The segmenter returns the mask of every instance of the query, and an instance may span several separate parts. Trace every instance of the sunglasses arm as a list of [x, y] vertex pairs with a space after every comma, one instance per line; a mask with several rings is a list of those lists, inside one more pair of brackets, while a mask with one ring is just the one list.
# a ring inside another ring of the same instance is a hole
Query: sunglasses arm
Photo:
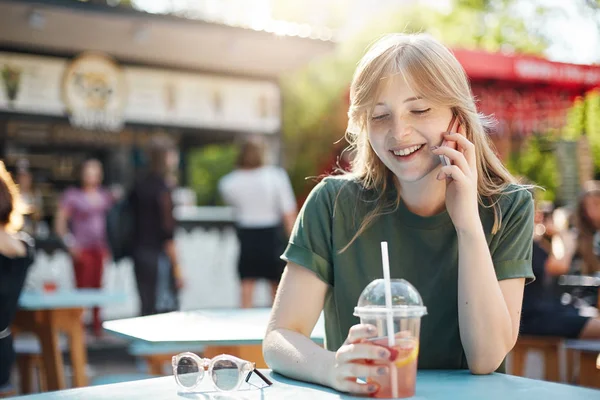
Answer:
[[250, 371], [245, 380], [247, 384], [248, 382], [249, 384], [249, 380], [252, 374], [253, 373], [254, 373], [258, 376], [269, 386], [273, 385], [272, 384], [272, 383], [265, 375], [261, 373], [258, 369], [255, 368], [251, 371]]

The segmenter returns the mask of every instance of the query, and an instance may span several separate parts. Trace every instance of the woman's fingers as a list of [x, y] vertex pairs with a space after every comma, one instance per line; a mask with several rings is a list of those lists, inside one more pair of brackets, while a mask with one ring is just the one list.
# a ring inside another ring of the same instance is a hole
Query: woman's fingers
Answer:
[[375, 384], [371, 383], [367, 384], [357, 382], [357, 378], [384, 376], [390, 373], [389, 369], [391, 364], [398, 354], [396, 350], [386, 348], [369, 340], [377, 336], [377, 330], [374, 325], [360, 324], [350, 328], [345, 344], [336, 352], [336, 363], [330, 379], [334, 388], [341, 391], [359, 395], [363, 395], [375, 393], [380, 388]]
[[390, 362], [392, 355], [389, 350], [384, 347], [367, 343], [357, 343], [344, 346], [337, 351], [336, 356], [336, 360], [340, 363], [346, 363], [358, 360], [370, 360], [378, 362]]
[[455, 180], [460, 183], [466, 183], [467, 178], [463, 172], [458, 166], [454, 165], [449, 165], [451, 166], [446, 166], [442, 167], [440, 172], [437, 177], [438, 180], [449, 179]]
[[457, 149], [464, 154], [464, 156], [472, 170], [476, 170], [476, 162], [475, 147], [473, 143], [468, 140], [465, 136], [459, 133], [448, 133], [444, 135], [444, 139], [456, 142], [458, 146]]
[[345, 378], [371, 377], [378, 376], [383, 376], [389, 374], [389, 367], [382, 365], [370, 365], [354, 363], [348, 363], [340, 366], [340, 375]]
[[366, 324], [359, 324], [351, 327], [348, 334], [346, 341], [347, 344], [351, 344], [360, 342], [361, 340], [371, 338], [376, 336], [377, 330], [375, 326]]
[[343, 379], [338, 382], [336, 389], [340, 391], [349, 393], [353, 394], [362, 395], [371, 394], [377, 392], [379, 389], [378, 385], [374, 384], [368, 384], [360, 383], [356, 382], [356, 379]]
[[444, 156], [449, 158], [452, 164], [456, 165], [462, 170], [465, 175], [470, 176], [472, 172], [470, 166], [467, 161], [463, 153], [460, 152], [447, 146], [442, 146], [440, 147], [433, 147], [432, 152], [437, 155]]

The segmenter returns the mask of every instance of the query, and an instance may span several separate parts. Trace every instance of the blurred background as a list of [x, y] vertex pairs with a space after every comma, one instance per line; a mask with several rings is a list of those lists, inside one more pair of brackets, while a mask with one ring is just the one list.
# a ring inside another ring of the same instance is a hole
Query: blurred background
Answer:
[[[172, 178], [176, 247], [185, 284], [179, 294], [181, 310], [240, 306], [240, 282], [236, 269], [239, 246], [234, 227], [234, 212], [219, 195], [218, 181], [234, 169], [241, 140], [258, 137], [265, 145], [266, 163], [283, 167], [289, 176], [298, 208], [317, 181], [311, 178], [348, 164], [342, 156], [351, 75], [368, 44], [388, 32], [428, 32], [450, 47], [468, 74], [481, 111], [495, 116], [499, 123], [491, 138], [510, 172], [546, 189], [537, 194], [538, 199], [573, 212], [583, 183], [600, 178], [600, 1], [590, 0], [77, 0], [0, 0], [0, 156], [12, 173], [23, 175], [19, 183], [36, 211], [29, 218], [27, 227], [36, 240], [37, 258], [28, 275], [25, 291], [39, 291], [50, 278], [61, 291], [75, 286], [71, 260], [53, 226], [64, 190], [79, 184], [82, 161], [96, 158], [103, 164], [104, 186], [114, 193], [128, 193], [138, 173], [148, 164], [148, 145], [155, 137], [167, 137], [175, 143], [179, 158]], [[125, 258], [106, 264], [102, 287], [127, 294], [127, 301], [103, 308], [104, 320], [138, 316], [139, 303], [131, 259]], [[255, 289], [255, 306], [270, 306], [269, 285], [260, 282]]]

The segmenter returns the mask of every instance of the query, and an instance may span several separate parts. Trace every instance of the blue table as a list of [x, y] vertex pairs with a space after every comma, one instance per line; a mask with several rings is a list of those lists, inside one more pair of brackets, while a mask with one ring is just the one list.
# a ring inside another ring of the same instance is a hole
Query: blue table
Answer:
[[[64, 366], [59, 344], [59, 332], [63, 332], [68, 336], [70, 353], [73, 369], [73, 385], [78, 387], [87, 385], [87, 378], [85, 371], [87, 360], [84, 331], [81, 320], [83, 313], [86, 308], [98, 307], [113, 303], [125, 302], [127, 298], [124, 294], [109, 292], [99, 289], [75, 289], [71, 290], [59, 290], [55, 292], [24, 292], [19, 299], [19, 310], [16, 315], [13, 327], [14, 332], [31, 332], [37, 335], [41, 346], [47, 385], [49, 390], [65, 389]], [[22, 387], [23, 392], [29, 392], [30, 388]], [[30, 371], [21, 371], [22, 376]]]
[[127, 295], [117, 292], [111, 292], [100, 289], [83, 288], [83, 289], [59, 290], [55, 292], [26, 291], [22, 293], [19, 299], [19, 308], [27, 310], [40, 310], [70, 308], [90, 308], [110, 304], [127, 302]]
[[[256, 363], [257, 367], [266, 368], [262, 355], [262, 342], [265, 335], [270, 314], [271, 308], [256, 308], [252, 309], [210, 309], [187, 312], [175, 312], [150, 316], [103, 322], [103, 328], [108, 332], [135, 342], [136, 353], [143, 355], [149, 366], [149, 372], [160, 376], [163, 363], [169, 361], [172, 355], [180, 352], [187, 347], [191, 351], [203, 346], [203, 355], [209, 358], [219, 354], [227, 353]], [[323, 343], [325, 337], [323, 315], [314, 328], [311, 338], [318, 343]]]
[[[216, 392], [206, 378], [197, 393], [190, 394], [178, 393], [178, 389], [173, 377], [165, 377], [132, 382], [70, 390], [24, 397], [30, 400], [107, 400], [111, 399], [128, 400], [210, 399], [283, 400], [332, 400], [339, 399], [354, 400], [358, 397], [341, 394], [330, 389], [289, 379], [269, 371], [264, 371], [274, 384], [270, 387], [261, 390], [242, 385], [242, 389], [233, 395]], [[529, 400], [533, 399], [554, 400], [600, 400], [600, 391], [573, 386], [523, 378], [501, 374], [494, 374], [486, 376], [475, 376], [466, 371], [419, 371], [415, 400], [477, 400], [481, 399], [492, 400]], [[256, 385], [261, 381], [254, 377]]]

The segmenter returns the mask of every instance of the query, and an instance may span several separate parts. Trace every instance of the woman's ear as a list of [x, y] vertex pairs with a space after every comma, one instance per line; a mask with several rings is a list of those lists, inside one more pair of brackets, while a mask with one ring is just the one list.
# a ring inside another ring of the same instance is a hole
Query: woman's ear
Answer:
[[457, 113], [455, 126], [452, 127], [453, 130], [452, 131], [460, 134], [464, 136], [466, 136], [466, 129], [465, 131], [463, 120], [460, 115], [459, 116]]

